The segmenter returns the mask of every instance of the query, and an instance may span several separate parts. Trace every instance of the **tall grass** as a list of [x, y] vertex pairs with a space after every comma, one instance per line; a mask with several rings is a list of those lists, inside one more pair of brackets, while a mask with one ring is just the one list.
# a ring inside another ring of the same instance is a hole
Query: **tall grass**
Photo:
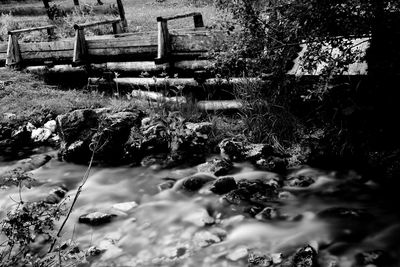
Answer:
[[279, 148], [291, 145], [297, 138], [297, 119], [284, 107], [280, 106], [273, 102], [273, 98], [268, 99], [268, 88], [266, 88], [265, 84], [258, 81], [250, 80], [246, 80], [246, 82], [234, 86], [234, 94], [237, 99], [243, 102], [244, 106], [239, 114], [244, 125], [244, 135], [250, 142], [257, 143], [267, 143]]

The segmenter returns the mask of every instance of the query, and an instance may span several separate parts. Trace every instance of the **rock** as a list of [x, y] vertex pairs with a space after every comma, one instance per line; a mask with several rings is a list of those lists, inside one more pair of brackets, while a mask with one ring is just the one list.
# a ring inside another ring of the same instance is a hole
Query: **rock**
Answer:
[[279, 191], [278, 198], [281, 200], [295, 200], [296, 198], [296, 196], [291, 193], [287, 191], [281, 191], [280, 193]]
[[189, 192], [193, 192], [197, 191], [203, 187], [206, 184], [216, 179], [215, 177], [207, 174], [206, 174], [199, 173], [192, 176], [187, 177], [177, 181], [173, 187], [174, 190], [181, 190]]
[[215, 219], [211, 216], [209, 214], [207, 210], [202, 208], [195, 210], [192, 212], [186, 215], [182, 220], [183, 222], [187, 222], [195, 225], [199, 227], [202, 227], [212, 225], [215, 223]]
[[10, 168], [15, 169], [20, 169], [24, 172], [29, 172], [39, 168], [43, 166], [47, 163], [52, 159], [52, 156], [51, 156], [47, 154], [41, 154], [39, 155], [35, 155], [30, 157], [30, 158], [18, 161], [18, 162]]
[[56, 204], [60, 202], [65, 196], [68, 191], [65, 187], [61, 186], [60, 187], [53, 189], [45, 199], [44, 201], [47, 203], [52, 204]]
[[248, 258], [248, 267], [266, 267], [271, 266], [273, 265], [273, 261], [271, 257], [269, 256], [256, 251], [253, 251], [249, 253]]
[[285, 184], [288, 186], [295, 187], [307, 187], [314, 183], [315, 183], [315, 181], [313, 177], [305, 175], [296, 175], [298, 176], [291, 177], [290, 176], [286, 182], [285, 180]]
[[79, 223], [87, 224], [89, 225], [96, 226], [104, 224], [111, 222], [112, 218], [116, 216], [117, 215], [102, 213], [104, 212], [92, 212], [94, 213], [85, 214], [80, 216], [79, 219]]
[[244, 160], [244, 154], [243, 156], [244, 147], [243, 143], [239, 141], [235, 141], [234, 139], [228, 138], [230, 139], [225, 139], [220, 142], [218, 146], [219, 146], [220, 152], [222, 157], [233, 161], [237, 161]]
[[231, 252], [226, 256], [226, 258], [232, 261], [237, 261], [243, 259], [247, 257], [249, 253], [247, 248], [245, 247], [240, 247]]
[[167, 248], [163, 250], [163, 254], [167, 257], [171, 259], [176, 259], [182, 257], [187, 254], [188, 249], [185, 247], [183, 246], [181, 247]]
[[61, 141], [60, 146], [60, 155], [63, 160], [79, 163], [87, 163], [90, 159], [92, 153], [89, 147], [94, 133], [97, 131], [99, 123], [99, 114], [95, 110], [87, 109], [78, 110], [65, 114], [57, 116], [56, 120], [57, 124], [57, 133], [59, 136]]
[[31, 137], [33, 141], [38, 143], [42, 143], [46, 141], [51, 137], [52, 133], [53, 132], [49, 129], [45, 128], [38, 128], [31, 131]]
[[137, 207], [139, 205], [136, 202], [132, 201], [133, 202], [128, 202], [118, 203], [113, 205], [112, 208], [123, 212], [127, 212]]
[[197, 168], [198, 172], [210, 173], [216, 176], [226, 175], [229, 171], [233, 169], [233, 164], [229, 160], [223, 159], [214, 159], [198, 166]]
[[93, 257], [98, 256], [104, 252], [104, 250], [102, 250], [95, 246], [92, 246], [88, 248], [85, 252], [85, 256], [88, 257]]
[[196, 233], [193, 238], [193, 242], [199, 247], [201, 247], [203, 248], [211, 245], [217, 243], [221, 242], [221, 239], [217, 236], [213, 234], [208, 231], [202, 231]]
[[383, 266], [387, 266], [391, 264], [392, 260], [389, 254], [382, 250], [373, 250], [371, 251], [361, 252], [355, 255], [356, 265], [357, 266], [365, 266], [370, 265]]
[[256, 161], [256, 166], [261, 169], [263, 170], [277, 172], [284, 172], [287, 168], [288, 163], [286, 159], [284, 158], [279, 157], [275, 156], [270, 156], [266, 158], [262, 158]]
[[6, 113], [8, 112], [2, 114], [2, 119], [8, 121], [10, 121], [16, 118], [17, 117], [16, 114], [12, 113]]
[[228, 193], [233, 190], [237, 189], [237, 185], [235, 179], [232, 177], [221, 177], [223, 178], [219, 178], [211, 185], [210, 190], [211, 191], [216, 194], [218, 194], [220, 195]]
[[190, 130], [198, 133], [207, 135], [211, 132], [212, 128], [212, 123], [210, 122], [203, 122], [197, 123], [187, 122], [185, 125], [186, 128]]
[[316, 261], [317, 253], [315, 249], [309, 245], [305, 247], [298, 250], [294, 256], [293, 259], [293, 266], [302, 267], [311, 267], [316, 266]]
[[127, 111], [110, 114], [104, 114], [101, 118], [99, 129], [92, 137], [91, 143], [97, 145], [96, 154], [96, 159], [106, 163], [114, 164], [123, 162], [125, 154], [126, 143], [131, 133], [131, 129], [139, 125], [143, 113], [139, 110]]
[[169, 180], [167, 181], [166, 181], [162, 183], [157, 186], [160, 192], [171, 188], [173, 187], [176, 181], [174, 180]]
[[283, 254], [281, 253], [273, 253], [269, 256], [271, 256], [273, 264], [280, 264], [283, 260]]
[[275, 208], [271, 207], [266, 207], [259, 213], [254, 217], [258, 220], [271, 220], [276, 219], [280, 217], [279, 211]]
[[56, 131], [57, 123], [55, 120], [51, 120], [47, 122], [46, 122], [43, 127], [44, 128], [48, 129], [53, 133], [57, 132]]

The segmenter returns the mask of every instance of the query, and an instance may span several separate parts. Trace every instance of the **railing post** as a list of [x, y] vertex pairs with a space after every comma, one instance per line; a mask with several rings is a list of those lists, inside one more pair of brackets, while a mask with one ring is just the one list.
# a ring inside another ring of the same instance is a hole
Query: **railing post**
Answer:
[[113, 34], [118, 34], [123, 32], [122, 25], [121, 27], [121, 22], [115, 22], [112, 24], [113, 30]]
[[15, 34], [9, 33], [8, 36], [9, 37], [8, 42], [7, 52], [6, 63], [7, 66], [18, 66], [22, 61], [22, 59], [19, 45], [17, 36]]
[[204, 27], [204, 24], [203, 19], [201, 14], [197, 14], [193, 16], [194, 22], [194, 26], [195, 28]]
[[120, 17], [122, 25], [122, 29], [125, 33], [127, 30], [127, 26], [128, 28], [127, 21], [125, 16], [125, 12], [124, 7], [122, 1], [123, 0], [117, 0], [117, 4]]
[[157, 17], [158, 31], [158, 48], [156, 61], [160, 62], [160, 63], [164, 61], [168, 58], [169, 50], [169, 44], [170, 46], [169, 39], [169, 35], [167, 21], [161, 17]]
[[87, 54], [87, 50], [85, 37], [84, 30], [83, 28], [75, 27], [75, 38], [74, 47], [73, 60], [73, 64], [79, 64], [86, 60]]

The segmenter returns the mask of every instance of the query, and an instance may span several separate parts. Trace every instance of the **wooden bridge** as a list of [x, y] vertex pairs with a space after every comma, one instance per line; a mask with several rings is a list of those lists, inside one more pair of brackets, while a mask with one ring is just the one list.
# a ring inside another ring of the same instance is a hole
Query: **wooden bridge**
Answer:
[[[117, 19], [83, 24], [74, 24], [75, 38], [65, 39], [54, 41], [31, 43], [20, 43], [18, 36], [22, 33], [47, 30], [50, 39], [53, 35], [55, 26], [51, 25], [27, 29], [14, 30], [9, 32], [8, 44], [0, 45], [0, 61], [9, 66], [21, 68], [26, 66], [69, 64], [76, 66], [94, 63], [119, 62], [146, 62], [151, 61], [160, 64], [172, 61], [176, 62], [201, 59], [213, 47], [215, 38], [220, 34], [205, 29], [201, 13], [192, 13], [170, 17], [157, 17], [158, 31], [130, 33], [126, 33], [126, 27], [121, 19]], [[112, 25], [113, 34], [98, 36], [85, 36], [85, 29], [100, 25]], [[168, 21], [178, 19], [188, 18], [193, 17], [194, 27], [189, 29], [168, 29]]]

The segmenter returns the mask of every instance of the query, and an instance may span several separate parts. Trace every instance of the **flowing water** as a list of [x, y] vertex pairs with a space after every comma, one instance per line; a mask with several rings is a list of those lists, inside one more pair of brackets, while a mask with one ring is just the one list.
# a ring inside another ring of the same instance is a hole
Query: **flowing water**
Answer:
[[[328, 266], [329, 260], [337, 262], [338, 266], [354, 266], [355, 254], [365, 251], [383, 250], [396, 262], [389, 266], [399, 266], [400, 245], [400, 226], [397, 213], [384, 197], [378, 186], [371, 182], [360, 182], [360, 177], [351, 172], [340, 176], [333, 172], [326, 172], [309, 168], [305, 168], [296, 172], [315, 176], [317, 180], [313, 185], [305, 188], [282, 188], [281, 199], [272, 204], [280, 210], [281, 218], [259, 221], [239, 206], [222, 201], [220, 196], [211, 193], [205, 188], [198, 192], [187, 194], [171, 190], [160, 191], [157, 186], [168, 178], [180, 179], [196, 173], [196, 168], [178, 168], [170, 170], [159, 170], [152, 168], [136, 167], [96, 168], [91, 169], [91, 174], [76, 205], [62, 236], [63, 240], [71, 239], [79, 243], [81, 248], [87, 248], [94, 245], [107, 250], [93, 262], [93, 266], [247, 266], [247, 258], [240, 255], [243, 251], [256, 250], [266, 254], [283, 253], [283, 256], [293, 254], [297, 249], [309, 244], [319, 250], [319, 260], [322, 266]], [[34, 201], [44, 199], [52, 189], [62, 185], [69, 189], [68, 195], [72, 198], [86, 170], [85, 166], [70, 164], [53, 159], [32, 173], [39, 183], [32, 188], [22, 190], [22, 196], [25, 201]], [[117, 215], [110, 223], [100, 226], [90, 226], [78, 223], [79, 215], [99, 211]], [[255, 179], [262, 176], [270, 177], [275, 175], [255, 170], [250, 164], [235, 164], [235, 172], [230, 175], [236, 178]], [[20, 198], [17, 187], [0, 191], [0, 218], [16, 203], [12, 200]], [[353, 210], [335, 217], [328, 212], [319, 213], [333, 207], [353, 208]], [[125, 212], [112, 207], [115, 203], [135, 202], [139, 205]], [[0, 171], [6, 167], [13, 163], [0, 163]], [[358, 214], [357, 209], [366, 212]]]

